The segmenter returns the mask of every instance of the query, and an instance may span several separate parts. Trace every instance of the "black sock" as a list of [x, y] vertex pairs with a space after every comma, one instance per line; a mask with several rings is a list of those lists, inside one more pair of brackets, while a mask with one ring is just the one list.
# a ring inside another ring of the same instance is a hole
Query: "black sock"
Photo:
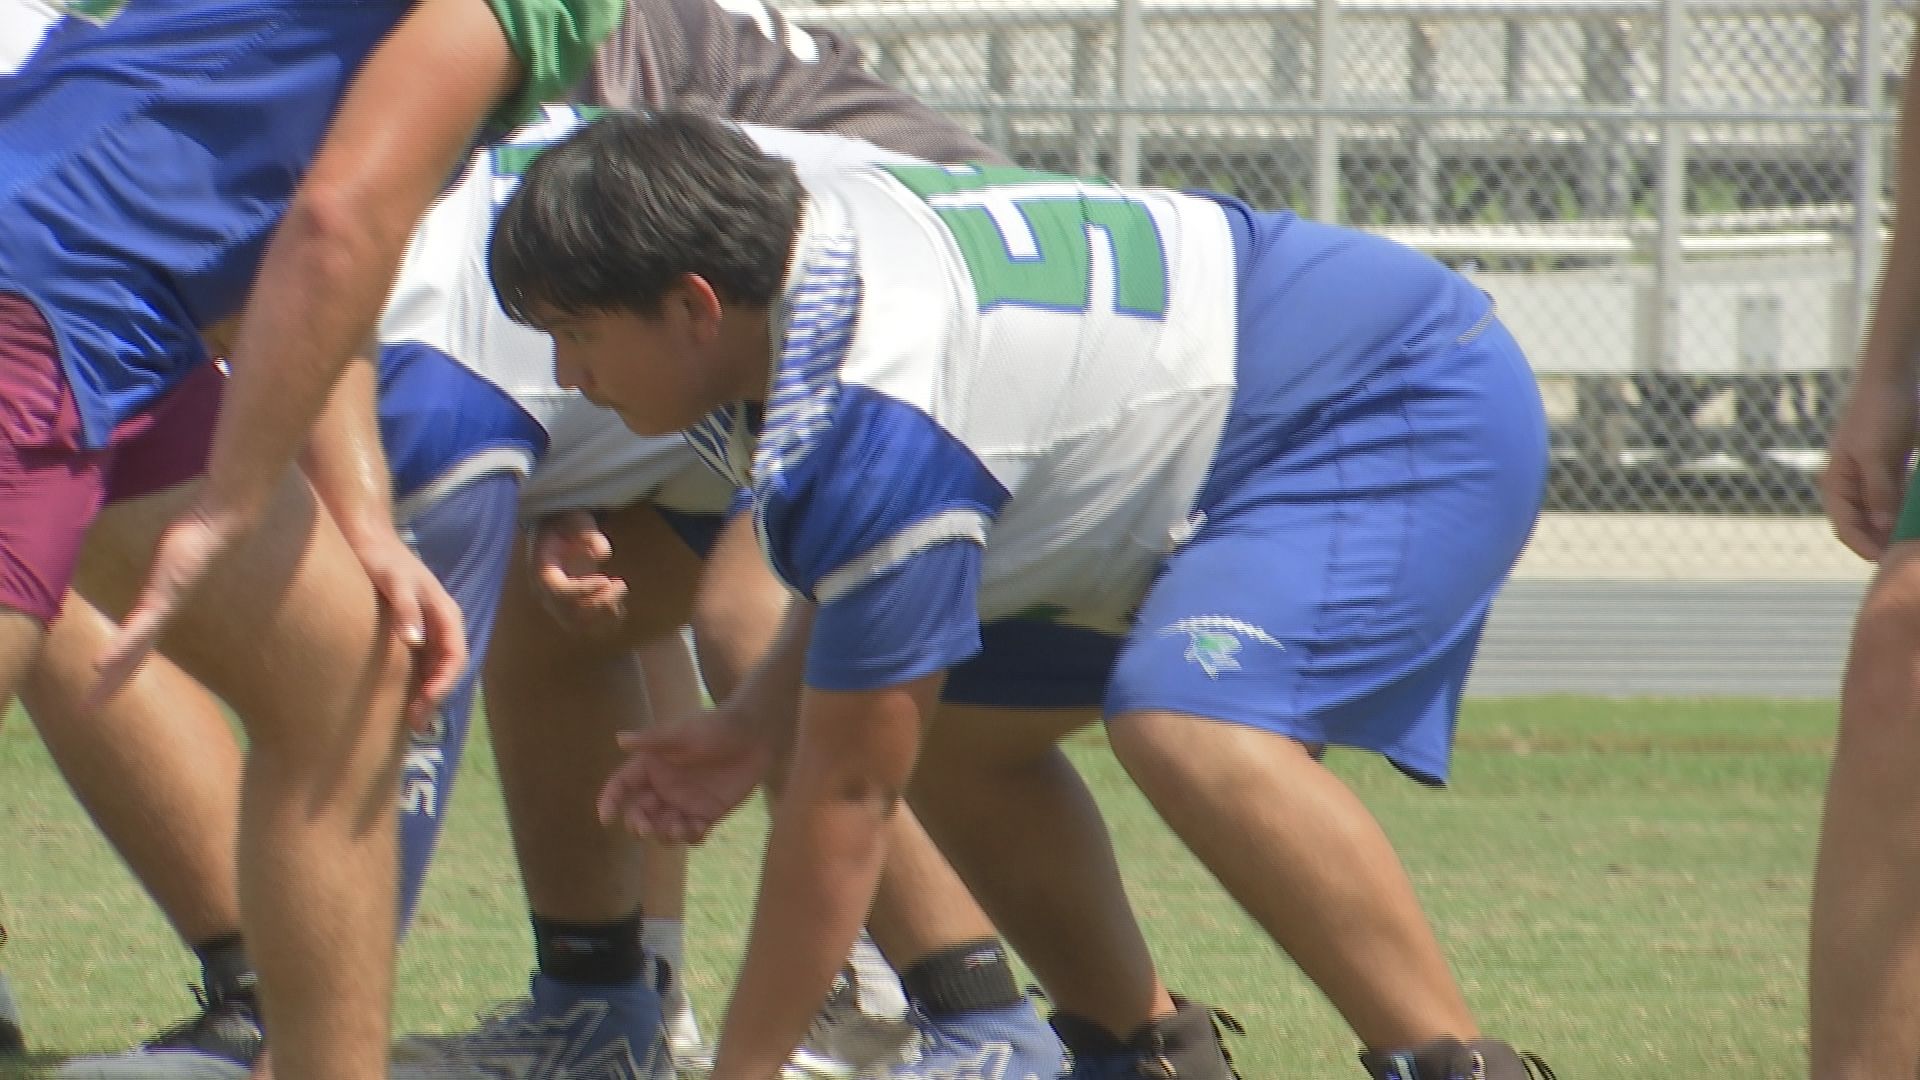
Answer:
[[538, 969], [545, 976], [566, 983], [600, 986], [624, 985], [640, 977], [644, 968], [641, 942], [642, 915], [638, 910], [630, 916], [610, 923], [592, 924], [568, 923], [532, 915]]
[[238, 998], [253, 999], [258, 979], [240, 934], [236, 932], [220, 936], [191, 946], [202, 967], [202, 985], [210, 1001], [218, 1001]]
[[945, 1015], [979, 1009], [1002, 1008], [1019, 1003], [1021, 998], [1006, 951], [997, 939], [984, 938], [929, 954], [901, 973], [902, 984], [909, 999], [928, 1015]]

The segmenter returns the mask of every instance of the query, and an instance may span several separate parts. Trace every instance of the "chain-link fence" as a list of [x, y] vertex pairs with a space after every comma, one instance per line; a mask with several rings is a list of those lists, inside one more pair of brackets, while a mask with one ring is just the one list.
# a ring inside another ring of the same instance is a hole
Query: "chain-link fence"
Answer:
[[[1899, 89], [1915, 21], [1910, 0], [824, 0], [782, 7], [794, 19], [859, 39], [879, 73], [956, 117], [1027, 165], [1163, 185], [1205, 187], [1394, 235], [1470, 272], [1493, 295], [1537, 368], [1554, 423], [1553, 501], [1520, 578], [1860, 583], [1867, 569], [1831, 540], [1814, 497], [1827, 431], [1856, 353], [1883, 249]], [[1820, 655], [1822, 680], [1837, 661], [1850, 594], [1816, 630], [1770, 622], [1784, 655]], [[1715, 633], [1746, 624], [1737, 595]], [[1647, 615], [1644, 597], [1624, 601], [1623, 623]]]

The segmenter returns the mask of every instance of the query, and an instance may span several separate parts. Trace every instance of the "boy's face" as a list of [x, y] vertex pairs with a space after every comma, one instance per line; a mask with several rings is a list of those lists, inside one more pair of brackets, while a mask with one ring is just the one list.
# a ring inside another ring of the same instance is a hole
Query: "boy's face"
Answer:
[[[588, 400], [615, 411], [632, 432], [650, 436], [670, 434], [686, 429], [715, 408], [739, 399], [730, 359], [723, 344], [718, 303], [702, 282], [700, 290], [678, 285], [664, 296], [659, 314], [641, 315], [625, 311], [555, 316], [539, 319], [537, 324], [554, 338], [556, 379], [561, 386], [580, 390]], [[765, 357], [759, 359], [760, 378], [764, 379]]]

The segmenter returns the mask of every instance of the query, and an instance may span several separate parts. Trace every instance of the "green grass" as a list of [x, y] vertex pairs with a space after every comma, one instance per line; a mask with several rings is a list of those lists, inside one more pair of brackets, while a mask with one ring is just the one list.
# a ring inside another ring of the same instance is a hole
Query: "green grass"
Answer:
[[[1761, 702], [1600, 701], [1568, 698], [1469, 703], [1451, 790], [1425, 791], [1374, 760], [1351, 754], [1333, 761], [1376, 812], [1402, 851], [1470, 998], [1489, 1029], [1544, 1054], [1563, 1076], [1588, 1080], [1728, 1071], [1750, 1078], [1805, 1075], [1803, 984], [1808, 883], [1833, 707]], [[29, 727], [17, 722], [0, 731], [0, 915], [15, 937], [4, 953], [42, 1066], [70, 1053], [113, 1049], [184, 1013], [195, 968], [137, 887], [66, 796]], [[1097, 738], [1082, 739], [1073, 752], [1107, 810], [1137, 906], [1171, 986], [1235, 1012], [1249, 1032], [1234, 1048], [1248, 1078], [1358, 1075], [1351, 1037], [1313, 990], [1222, 895], [1133, 792]], [[481, 739], [461, 779], [446, 845], [401, 967], [398, 1019], [402, 1029], [454, 1029], [492, 1000], [522, 992], [531, 949], [497, 799], [494, 767]], [[761, 837], [758, 811], [742, 815], [696, 856], [690, 906], [690, 984], [705, 1017], [713, 1017], [738, 954]]]

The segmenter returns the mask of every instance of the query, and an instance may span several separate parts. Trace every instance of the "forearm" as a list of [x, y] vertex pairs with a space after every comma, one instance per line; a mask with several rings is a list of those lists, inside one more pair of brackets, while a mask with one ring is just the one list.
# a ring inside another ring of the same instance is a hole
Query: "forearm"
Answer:
[[351, 538], [393, 529], [390, 475], [379, 435], [376, 399], [377, 371], [364, 355], [350, 362], [322, 410], [306, 446], [301, 465], [320, 498], [343, 531]]
[[303, 447], [351, 358], [369, 338], [405, 241], [405, 228], [384, 239], [367, 227], [328, 222], [329, 214], [305, 209], [298, 199], [271, 244], [254, 294], [234, 340], [226, 399], [215, 432], [208, 470], [208, 500], [221, 507], [250, 508], [264, 505], [267, 493]]
[[1904, 83], [1898, 139], [1897, 192], [1890, 243], [1884, 257], [1883, 271], [1863, 351], [1858, 380], [1910, 393], [1920, 378], [1916, 355], [1920, 350], [1920, 51], [1916, 51]]
[[799, 779], [782, 795], [769, 839], [753, 926], [740, 976], [723, 1025], [714, 1074], [717, 1080], [773, 1080], [798, 1044], [855, 941], [877, 887], [884, 854], [884, 822], [891, 813], [893, 800], [880, 797], [848, 798], [825, 789], [820, 779]]
[[715, 1076], [719, 1080], [771, 1080], [798, 1044], [862, 926], [876, 890], [885, 854], [886, 828], [899, 809], [919, 745], [921, 724], [937, 696], [938, 679], [927, 679], [893, 689], [859, 693], [807, 692], [800, 720], [800, 734], [790, 781], [773, 803], [773, 819], [754, 922], [740, 976], [723, 1028]]
[[365, 62], [334, 115], [332, 125], [268, 245], [231, 354], [233, 376], [215, 435], [203, 502], [218, 512], [246, 515], [256, 510], [301, 448], [350, 355], [370, 338], [408, 240], [422, 214], [470, 147], [480, 123], [518, 84], [522, 71], [489, 7], [470, 0], [421, 0]]

